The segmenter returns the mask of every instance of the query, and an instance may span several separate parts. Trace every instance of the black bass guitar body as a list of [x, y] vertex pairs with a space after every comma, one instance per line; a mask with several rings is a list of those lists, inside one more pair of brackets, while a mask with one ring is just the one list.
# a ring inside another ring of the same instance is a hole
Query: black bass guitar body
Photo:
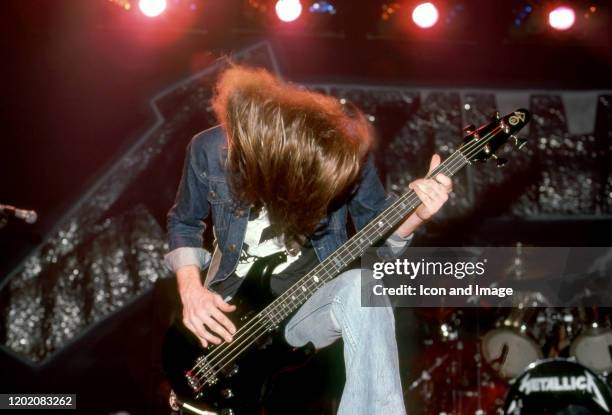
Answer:
[[[275, 375], [286, 370], [304, 365], [313, 354], [313, 347], [293, 348], [286, 343], [280, 328], [270, 329], [251, 343], [251, 338], [236, 338], [234, 343], [224, 344], [225, 349], [218, 346], [204, 349], [198, 339], [177, 319], [167, 331], [162, 347], [162, 365], [168, 380], [176, 396], [176, 404], [189, 413], [197, 413], [227, 415], [240, 415], [255, 414], [269, 396], [270, 389]], [[270, 274], [274, 266], [270, 267], [270, 258], [266, 258], [268, 266], [258, 266], [254, 265], [230, 303], [237, 307], [230, 315], [238, 330], [259, 314], [274, 298], [269, 288]]]

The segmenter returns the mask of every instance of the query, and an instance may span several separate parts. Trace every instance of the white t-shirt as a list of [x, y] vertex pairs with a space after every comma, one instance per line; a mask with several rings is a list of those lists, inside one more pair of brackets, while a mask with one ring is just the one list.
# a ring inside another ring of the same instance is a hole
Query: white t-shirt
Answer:
[[[267, 211], [261, 208], [257, 218], [249, 220], [247, 226], [241, 254], [235, 273], [240, 278], [245, 277], [253, 264], [258, 258], [263, 257], [280, 252], [287, 252], [282, 237], [274, 237], [262, 241], [262, 235], [265, 229], [270, 227], [270, 223]], [[301, 251], [294, 255], [287, 254], [287, 261], [279, 265], [274, 269], [273, 274], [278, 274], [284, 270], [301, 256]]]

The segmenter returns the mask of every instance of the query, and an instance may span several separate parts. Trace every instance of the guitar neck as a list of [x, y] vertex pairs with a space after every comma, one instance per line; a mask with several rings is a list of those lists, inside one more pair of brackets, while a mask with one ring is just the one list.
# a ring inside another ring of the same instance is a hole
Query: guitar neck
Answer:
[[[271, 328], [275, 327], [306, 301], [322, 285], [335, 277], [354, 260], [362, 256], [366, 250], [390, 232], [413, 210], [421, 203], [415, 192], [410, 189], [382, 212], [323, 261], [301, 278], [286, 291], [278, 297], [259, 314], [266, 319]], [[456, 150], [452, 155], [426, 176], [428, 179], [441, 173], [451, 178], [469, 162], [460, 150]]]

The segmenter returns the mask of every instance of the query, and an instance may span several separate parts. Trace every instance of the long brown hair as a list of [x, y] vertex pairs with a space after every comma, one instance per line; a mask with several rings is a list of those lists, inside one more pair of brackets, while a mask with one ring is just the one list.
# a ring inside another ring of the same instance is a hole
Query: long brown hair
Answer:
[[285, 241], [292, 241], [311, 234], [320, 220], [326, 215], [329, 207], [351, 189], [359, 175], [363, 159], [371, 142], [372, 130], [362, 113], [356, 110], [349, 117], [337, 99], [307, 90], [282, 81], [263, 70], [233, 66], [222, 74], [216, 86], [213, 107], [220, 123], [224, 126], [228, 140], [227, 167], [230, 185], [235, 195], [243, 202], [267, 209], [271, 223], [285, 236]]

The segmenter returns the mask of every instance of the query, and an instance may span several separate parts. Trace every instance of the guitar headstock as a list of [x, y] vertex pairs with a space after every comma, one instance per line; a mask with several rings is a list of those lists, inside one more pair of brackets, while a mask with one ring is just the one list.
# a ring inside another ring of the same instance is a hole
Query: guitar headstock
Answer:
[[515, 145], [517, 149], [521, 149], [528, 141], [515, 135], [531, 120], [531, 114], [526, 109], [519, 109], [503, 117], [497, 112], [490, 123], [483, 125], [477, 129], [472, 125], [465, 128], [464, 132], [468, 134], [464, 139], [464, 143], [459, 149], [465, 158], [470, 162], [483, 162], [492, 158], [497, 160], [497, 165], [501, 166], [505, 164], [507, 160], [497, 157], [496, 151], [509, 140]]

